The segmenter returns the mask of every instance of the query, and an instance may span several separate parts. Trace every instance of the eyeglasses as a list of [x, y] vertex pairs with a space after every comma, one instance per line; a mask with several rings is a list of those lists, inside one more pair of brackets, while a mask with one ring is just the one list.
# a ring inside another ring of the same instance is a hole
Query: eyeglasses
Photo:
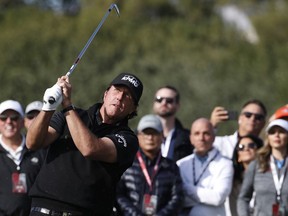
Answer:
[[15, 121], [19, 120], [20, 116], [18, 115], [12, 115], [8, 116], [3, 114], [1, 115], [0, 116], [0, 120], [4, 122], [5, 122], [9, 117], [11, 121]]
[[31, 120], [37, 117], [38, 113], [32, 113], [34, 114], [30, 113], [32, 114], [26, 114], [26, 118], [30, 120]]
[[166, 97], [157, 96], [155, 99], [155, 102], [161, 103], [164, 99], [165, 101], [165, 103], [170, 104], [174, 103], [175, 99], [174, 98]]
[[243, 112], [242, 114], [247, 118], [249, 119], [250, 118], [253, 116], [255, 117], [255, 120], [262, 121], [264, 120], [265, 116], [262, 114], [253, 113], [249, 112]]
[[244, 145], [246, 144], [240, 144], [237, 146], [237, 150], [239, 151], [243, 151], [246, 149], [244, 148], [252, 149], [256, 149], [257, 145], [256, 143], [247, 143], [249, 144]]

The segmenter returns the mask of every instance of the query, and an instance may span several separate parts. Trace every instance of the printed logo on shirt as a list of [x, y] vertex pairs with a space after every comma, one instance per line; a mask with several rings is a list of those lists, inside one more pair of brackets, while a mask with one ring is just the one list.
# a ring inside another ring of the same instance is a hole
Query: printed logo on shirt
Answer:
[[115, 135], [118, 139], [117, 138], [118, 143], [123, 144], [124, 147], [127, 147], [127, 143], [125, 138], [123, 138], [125, 137], [119, 134], [115, 134]]

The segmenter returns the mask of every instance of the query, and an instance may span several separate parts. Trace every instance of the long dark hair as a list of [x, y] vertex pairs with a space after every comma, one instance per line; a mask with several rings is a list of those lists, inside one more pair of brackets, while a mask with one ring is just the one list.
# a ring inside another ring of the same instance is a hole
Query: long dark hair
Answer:
[[245, 170], [243, 164], [244, 163], [238, 162], [238, 146], [242, 139], [245, 138], [249, 138], [257, 145], [257, 149], [261, 148], [263, 145], [263, 140], [258, 137], [254, 135], [250, 134], [247, 135], [239, 137], [235, 147], [234, 150], [232, 159], [233, 163], [234, 171], [234, 181], [236, 180], [240, 182], [244, 181], [243, 180], [243, 174]]

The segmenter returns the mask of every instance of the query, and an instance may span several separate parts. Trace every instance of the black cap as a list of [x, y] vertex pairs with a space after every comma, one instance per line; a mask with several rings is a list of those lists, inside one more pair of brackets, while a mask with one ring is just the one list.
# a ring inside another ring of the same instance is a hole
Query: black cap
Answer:
[[137, 105], [141, 97], [143, 90], [143, 85], [139, 78], [138, 79], [135, 75], [128, 73], [121, 73], [110, 83], [110, 87], [112, 85], [123, 85], [129, 88], [131, 92], [133, 98], [135, 102]]

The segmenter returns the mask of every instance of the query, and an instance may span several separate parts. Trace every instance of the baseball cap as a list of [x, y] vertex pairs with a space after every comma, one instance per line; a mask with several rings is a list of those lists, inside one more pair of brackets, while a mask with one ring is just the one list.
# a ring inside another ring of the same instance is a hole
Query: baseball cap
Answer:
[[146, 115], [141, 118], [138, 124], [137, 130], [140, 131], [142, 131], [148, 128], [150, 128], [154, 129], [159, 132], [159, 133], [163, 131], [162, 124], [158, 116], [151, 114], [147, 115]]
[[13, 110], [17, 112], [21, 115], [22, 119], [24, 116], [24, 114], [23, 109], [21, 105], [18, 101], [12, 100], [7, 100], [3, 102], [0, 105], [0, 113], [1, 115], [4, 111], [9, 110]]
[[275, 119], [279, 119], [284, 117], [288, 117], [288, 106], [286, 105], [284, 106], [283, 106], [276, 110], [275, 114], [274, 115]]
[[137, 105], [141, 97], [143, 90], [143, 85], [139, 78], [138, 79], [135, 75], [128, 73], [121, 73], [110, 83], [110, 87], [112, 85], [123, 85], [129, 88], [131, 92], [133, 99]]
[[25, 113], [26, 114], [30, 112], [35, 110], [36, 111], [41, 111], [42, 109], [43, 103], [40, 101], [34, 101], [30, 103], [26, 106]]
[[283, 119], [274, 119], [276, 120], [272, 120], [268, 125], [266, 129], [266, 132], [269, 132], [270, 129], [275, 126], [278, 126], [284, 129], [288, 132], [288, 121], [287, 121]]

